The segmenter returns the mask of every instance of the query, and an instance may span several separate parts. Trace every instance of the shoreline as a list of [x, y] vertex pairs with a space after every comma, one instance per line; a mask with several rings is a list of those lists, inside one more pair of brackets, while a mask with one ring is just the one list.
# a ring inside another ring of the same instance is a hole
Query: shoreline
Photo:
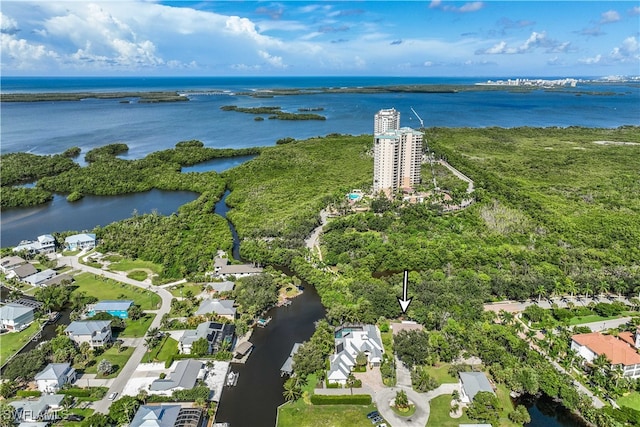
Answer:
[[580, 86], [570, 87], [561, 85], [551, 86], [519, 85], [493, 85], [481, 83], [469, 84], [457, 84], [453, 83], [441, 84], [406, 84], [339, 87], [277, 88], [234, 91], [213, 88], [209, 89], [146, 91], [125, 91], [109, 92], [97, 91], [67, 92], [32, 92], [0, 93], [0, 102], [31, 102], [80, 101], [86, 99], [129, 100], [121, 103], [140, 103], [183, 102], [190, 101], [189, 96], [204, 95], [233, 96], [247, 96], [257, 98], [280, 96], [328, 94], [396, 94], [400, 93], [441, 94], [454, 94], [462, 92], [498, 92], [529, 93], [539, 91], [547, 91], [571, 93], [578, 95], [614, 95], [608, 91], [587, 91], [583, 88], [595, 85], [627, 85], [631, 87], [640, 87], [640, 83], [632, 81], [618, 82], [595, 82], [580, 82]]

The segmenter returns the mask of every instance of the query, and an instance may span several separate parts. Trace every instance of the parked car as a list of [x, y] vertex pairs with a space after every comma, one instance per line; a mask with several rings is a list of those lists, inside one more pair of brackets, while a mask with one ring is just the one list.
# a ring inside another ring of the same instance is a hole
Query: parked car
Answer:
[[83, 415], [75, 414], [70, 414], [66, 416], [66, 420], [71, 421], [76, 421], [76, 422], [84, 420], [85, 417]]
[[378, 411], [373, 411], [368, 414], [367, 413], [367, 418], [372, 419], [381, 415], [379, 413]]
[[114, 400], [118, 394], [117, 392], [112, 392], [114, 393], [111, 393], [108, 397], [109, 400]]

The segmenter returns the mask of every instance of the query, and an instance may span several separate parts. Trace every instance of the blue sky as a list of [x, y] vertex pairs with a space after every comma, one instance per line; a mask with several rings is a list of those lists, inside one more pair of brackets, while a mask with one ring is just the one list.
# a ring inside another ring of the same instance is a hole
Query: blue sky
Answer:
[[217, 76], [250, 75], [306, 76], [323, 75], [453, 76], [599, 76], [640, 74], [640, 2], [578, 1], [482, 1], [460, 2], [434, 1], [188, 1], [44, 1], [3, 1], [0, 8], [1, 70], [3, 75], [103, 75], [192, 75]]

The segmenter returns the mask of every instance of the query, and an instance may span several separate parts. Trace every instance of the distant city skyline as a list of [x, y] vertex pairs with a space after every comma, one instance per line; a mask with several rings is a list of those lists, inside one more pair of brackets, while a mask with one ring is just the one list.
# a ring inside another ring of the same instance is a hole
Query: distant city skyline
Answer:
[[640, 74], [640, 7], [638, 1], [566, 1], [473, 1], [469, 2], [425, 1], [315, 1], [125, 1], [104, 2], [74, 1], [3, 1], [0, 16], [1, 59], [0, 71], [3, 75], [24, 76], [330, 76], [484, 77], [565, 77], [635, 75]]

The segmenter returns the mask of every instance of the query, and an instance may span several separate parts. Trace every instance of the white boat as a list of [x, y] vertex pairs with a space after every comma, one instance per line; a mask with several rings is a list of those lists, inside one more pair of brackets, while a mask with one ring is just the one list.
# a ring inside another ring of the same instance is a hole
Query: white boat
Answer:
[[230, 371], [227, 377], [226, 385], [230, 387], [235, 386], [237, 383], [239, 375], [239, 373], [232, 371]]

